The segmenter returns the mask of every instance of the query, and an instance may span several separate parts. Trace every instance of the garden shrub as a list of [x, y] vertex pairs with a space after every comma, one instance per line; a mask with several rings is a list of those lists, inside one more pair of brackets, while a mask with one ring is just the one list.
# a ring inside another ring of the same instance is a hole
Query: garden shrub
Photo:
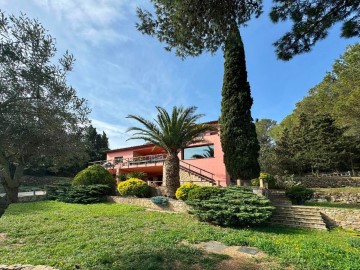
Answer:
[[125, 197], [130, 196], [140, 197], [140, 198], [144, 197], [148, 197], [150, 193], [150, 188], [147, 184], [147, 183], [142, 180], [135, 178], [131, 178], [129, 179], [118, 184], [118, 185], [117, 189], [120, 195]]
[[107, 185], [100, 185], [102, 184], [83, 186], [85, 185], [79, 186], [72, 186], [68, 184], [61, 184], [57, 185], [53, 185], [47, 186], [45, 188], [47, 192], [47, 199], [51, 200], [55, 200], [68, 203], [75, 203], [86, 204], [102, 202], [106, 201], [105, 196], [111, 194], [111, 188]]
[[195, 184], [190, 182], [191, 183], [186, 183], [181, 185], [176, 191], [175, 195], [178, 200], [181, 200], [186, 201], [188, 197], [189, 192], [195, 188], [199, 187]]
[[285, 191], [286, 196], [295, 204], [303, 204], [306, 202], [304, 201], [310, 200], [313, 196], [314, 191], [303, 186], [302, 186], [298, 185], [300, 186], [295, 186], [291, 187]]
[[268, 188], [275, 188], [275, 177], [270, 174], [261, 172], [259, 177], [251, 180], [251, 184], [254, 186], [259, 186], [260, 184], [260, 179], [263, 179], [263, 183], [268, 183]]
[[96, 185], [98, 184], [107, 185], [112, 188], [115, 187], [115, 181], [111, 174], [104, 168], [101, 165], [95, 164], [81, 171], [76, 175], [72, 181], [72, 185], [74, 186], [85, 185]]
[[154, 204], [161, 206], [166, 206], [170, 203], [169, 202], [168, 198], [167, 198], [163, 196], [154, 196], [156, 197], [152, 197], [151, 200]]
[[251, 189], [240, 187], [230, 187], [223, 189], [220, 193], [212, 195], [206, 199], [202, 199], [188, 200], [187, 203], [194, 209], [189, 212], [200, 218], [200, 220], [209, 222], [218, 225], [223, 226], [240, 227], [252, 225], [258, 225], [268, 221], [271, 216], [273, 208], [270, 204], [269, 200], [264, 197], [254, 194]]
[[208, 199], [212, 196], [221, 195], [219, 194], [223, 193], [223, 190], [217, 187], [203, 186], [199, 186], [193, 189], [189, 192], [187, 200], [204, 200]]

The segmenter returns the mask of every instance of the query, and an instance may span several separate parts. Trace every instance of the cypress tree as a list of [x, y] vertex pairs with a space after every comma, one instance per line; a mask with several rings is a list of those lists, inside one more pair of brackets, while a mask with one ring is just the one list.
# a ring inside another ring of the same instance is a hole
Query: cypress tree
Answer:
[[257, 138], [255, 126], [251, 114], [251, 108], [253, 101], [251, 96], [250, 85], [247, 79], [246, 61], [244, 48], [239, 30], [235, 24], [230, 31], [225, 44], [225, 51], [224, 76], [222, 92], [222, 106], [220, 122], [221, 134], [221, 142], [224, 155], [224, 162], [228, 172], [232, 180], [240, 179], [249, 180], [259, 176], [260, 168], [258, 163], [259, 151], [260, 147]]

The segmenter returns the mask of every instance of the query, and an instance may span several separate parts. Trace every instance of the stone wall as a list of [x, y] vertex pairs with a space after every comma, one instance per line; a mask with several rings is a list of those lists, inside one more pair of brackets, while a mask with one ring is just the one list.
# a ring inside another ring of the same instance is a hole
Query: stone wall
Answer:
[[177, 200], [171, 199], [169, 199], [169, 205], [165, 207], [154, 204], [151, 200], [152, 199], [144, 198], [134, 198], [130, 197], [124, 198], [126, 197], [112, 196], [108, 196], [107, 198], [109, 202], [119, 203], [124, 204], [131, 204], [141, 206], [152, 209], [162, 211], [170, 211], [182, 213], [187, 213], [188, 209], [189, 211], [189, 206], [185, 204], [185, 202]]
[[360, 210], [356, 209], [348, 209], [334, 208], [330, 208], [320, 207], [322, 208], [318, 208], [318, 209], [327, 223], [332, 226], [337, 226], [341, 227], [345, 229], [350, 229], [358, 231], [360, 231]]
[[360, 187], [360, 177], [295, 177], [294, 181], [301, 182], [305, 187], [312, 188], [327, 188], [348, 187]]
[[46, 195], [34, 195], [32, 196], [27, 196], [19, 197], [19, 202], [30, 202], [41, 201], [45, 199], [46, 197]]
[[56, 270], [56, 269], [49, 266], [39, 265], [38, 266], [26, 265], [17, 264], [15, 265], [0, 265], [0, 270]]
[[323, 202], [327, 201], [332, 202], [350, 204], [359, 204], [360, 206], [360, 193], [336, 192], [338, 193], [317, 192], [315, 192], [313, 197], [311, 201]]

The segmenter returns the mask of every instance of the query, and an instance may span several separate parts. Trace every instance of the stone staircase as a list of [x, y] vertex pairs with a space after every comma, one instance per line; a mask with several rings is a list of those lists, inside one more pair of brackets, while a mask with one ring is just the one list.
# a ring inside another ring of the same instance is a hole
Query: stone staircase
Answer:
[[285, 226], [299, 228], [306, 228], [323, 230], [327, 230], [327, 226], [318, 208], [314, 207], [304, 206], [296, 206], [292, 205], [290, 200], [286, 197], [284, 192], [278, 191], [271, 191], [267, 196], [275, 208], [270, 222], [274, 225]]
[[212, 186], [216, 184], [216, 182], [214, 178], [214, 174], [199, 167], [190, 164], [183, 161], [180, 161], [180, 181], [181, 183], [192, 182], [199, 185]]

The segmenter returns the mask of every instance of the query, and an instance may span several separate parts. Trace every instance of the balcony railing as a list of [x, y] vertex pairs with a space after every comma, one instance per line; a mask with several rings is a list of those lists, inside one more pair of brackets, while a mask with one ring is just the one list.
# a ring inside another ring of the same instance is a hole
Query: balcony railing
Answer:
[[120, 168], [127, 167], [127, 168], [136, 167], [151, 166], [155, 166], [159, 164], [163, 164], [167, 156], [167, 154], [155, 154], [157, 155], [152, 155], [142, 156], [127, 158], [117, 158], [109, 160], [102, 160], [88, 163], [91, 164], [99, 164], [103, 166], [104, 168], [109, 169], [113, 168], [116, 166], [120, 166]]

